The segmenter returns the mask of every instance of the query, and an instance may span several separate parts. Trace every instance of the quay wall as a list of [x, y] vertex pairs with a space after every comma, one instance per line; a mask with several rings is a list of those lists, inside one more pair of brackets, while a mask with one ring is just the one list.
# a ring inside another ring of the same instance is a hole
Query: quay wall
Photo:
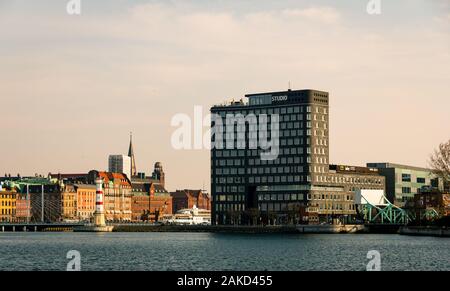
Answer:
[[415, 226], [417, 227], [412, 226], [406, 227], [401, 227], [399, 231], [399, 234], [404, 235], [427, 236], [446, 237], [450, 237], [450, 229], [446, 228], [435, 227]]

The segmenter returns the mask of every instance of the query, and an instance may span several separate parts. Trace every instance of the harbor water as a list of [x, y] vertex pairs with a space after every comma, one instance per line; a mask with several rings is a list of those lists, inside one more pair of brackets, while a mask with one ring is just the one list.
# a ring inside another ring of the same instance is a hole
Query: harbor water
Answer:
[[6, 232], [0, 234], [0, 270], [46, 270], [65, 271], [70, 260], [66, 254], [72, 250], [79, 252], [81, 270], [118, 270], [163, 271], [167, 270], [186, 271], [202, 271], [225, 270], [232, 271], [267, 270], [271, 271], [326, 270], [334, 271], [351, 270], [365, 270], [368, 263], [367, 253], [372, 250], [378, 251], [381, 256], [381, 270], [450, 270], [450, 238], [409, 236], [382, 234], [234, 234], [212, 233], [84, 233]]

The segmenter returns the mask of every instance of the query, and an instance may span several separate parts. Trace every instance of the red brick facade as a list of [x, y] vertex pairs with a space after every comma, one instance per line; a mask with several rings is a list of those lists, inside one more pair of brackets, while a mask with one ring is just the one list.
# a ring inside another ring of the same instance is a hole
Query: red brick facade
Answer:
[[178, 190], [175, 192], [171, 192], [173, 208], [173, 213], [176, 213], [178, 210], [188, 208], [193, 208], [195, 205], [197, 208], [209, 210], [211, 209], [211, 203], [209, 195], [201, 190], [191, 190], [186, 189], [182, 190]]
[[159, 220], [162, 215], [172, 213], [172, 198], [169, 194], [161, 185], [157, 185], [153, 183], [149, 185], [133, 185], [132, 206], [131, 204], [132, 214], [132, 221], [147, 221], [154, 222]]

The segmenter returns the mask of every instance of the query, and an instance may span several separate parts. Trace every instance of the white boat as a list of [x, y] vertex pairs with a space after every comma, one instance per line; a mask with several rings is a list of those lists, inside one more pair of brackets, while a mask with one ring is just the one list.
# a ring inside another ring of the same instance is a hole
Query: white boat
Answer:
[[161, 222], [164, 223], [178, 225], [211, 225], [211, 211], [204, 209], [200, 209], [195, 206], [191, 209], [182, 209], [177, 211], [174, 215], [170, 216], [166, 216], [162, 218]]

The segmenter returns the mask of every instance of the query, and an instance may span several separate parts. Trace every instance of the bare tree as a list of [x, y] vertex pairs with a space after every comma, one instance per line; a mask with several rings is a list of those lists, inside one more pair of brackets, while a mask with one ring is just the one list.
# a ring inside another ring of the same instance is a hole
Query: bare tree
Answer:
[[433, 173], [442, 178], [445, 182], [450, 182], [450, 139], [448, 141], [439, 145], [439, 146], [430, 157], [430, 164], [432, 168]]

